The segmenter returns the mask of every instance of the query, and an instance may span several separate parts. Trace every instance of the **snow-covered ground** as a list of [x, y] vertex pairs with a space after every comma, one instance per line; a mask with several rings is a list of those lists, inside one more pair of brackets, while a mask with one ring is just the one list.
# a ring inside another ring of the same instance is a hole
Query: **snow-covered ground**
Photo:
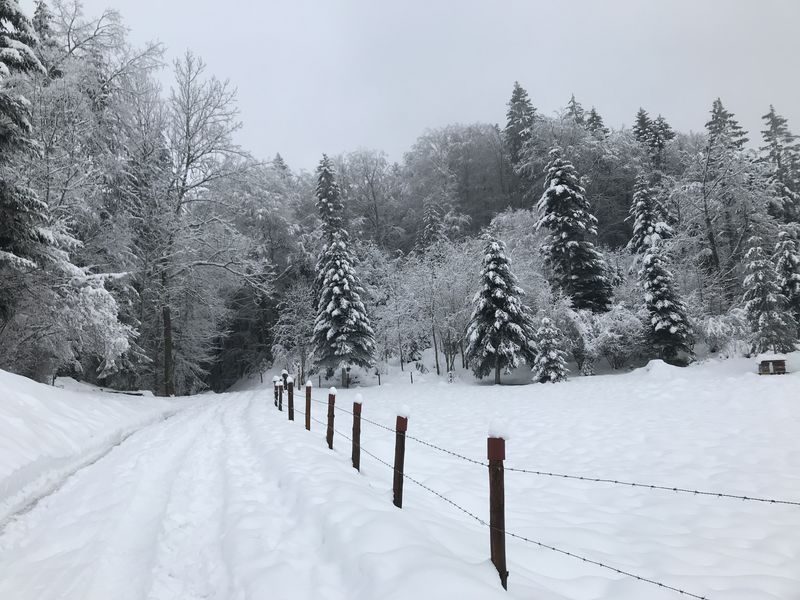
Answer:
[[[152, 399], [120, 399], [96, 392], [64, 392], [1, 374], [0, 390], [25, 399], [1, 423], [0, 485], [12, 488], [15, 466], [90, 453], [134, 424], [142, 427], [106, 454], [63, 480], [51, 493], [7, 521], [0, 532], [0, 598], [19, 600], [213, 599], [535, 598], [539, 600], [667, 600], [677, 594], [511, 538], [507, 540], [509, 591], [504, 593], [488, 556], [488, 529], [444, 501], [407, 480], [402, 511], [391, 505], [391, 470], [364, 453], [361, 474], [350, 468], [350, 444], [337, 433], [333, 453], [325, 445], [323, 426], [315, 422], [306, 433], [300, 413], [293, 424], [273, 407], [271, 384], [175, 403]], [[349, 410], [357, 392], [364, 396], [363, 416], [390, 427], [402, 406], [410, 409], [409, 434], [483, 461], [489, 425], [509, 431], [506, 466], [800, 501], [800, 375], [758, 377], [752, 361], [731, 360], [678, 369], [657, 363], [630, 373], [577, 378], [562, 384], [494, 387], [465, 381], [449, 384], [429, 374], [416, 377], [413, 386], [397, 371], [383, 377], [383, 386], [338, 391], [337, 406]], [[775, 505], [553, 478], [506, 471], [507, 530], [711, 599], [800, 600], [800, 506]], [[487, 469], [408, 440], [405, 472], [481, 518], [488, 518]], [[392, 433], [364, 422], [362, 448], [391, 463], [394, 441]], [[336, 429], [349, 435], [350, 415], [337, 412]], [[41, 432], [81, 432], [72, 443]], [[324, 420], [325, 406], [313, 403], [314, 416]], [[324, 400], [327, 391], [314, 388], [314, 399]], [[161, 421], [159, 414], [179, 409], [176, 415]], [[83, 431], [72, 426], [88, 421]]]

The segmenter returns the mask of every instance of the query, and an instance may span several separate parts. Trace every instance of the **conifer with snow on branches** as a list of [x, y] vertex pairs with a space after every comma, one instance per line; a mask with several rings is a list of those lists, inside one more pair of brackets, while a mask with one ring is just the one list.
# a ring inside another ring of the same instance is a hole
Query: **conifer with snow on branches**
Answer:
[[655, 190], [650, 186], [646, 176], [639, 174], [635, 183], [633, 200], [628, 219], [633, 222], [633, 233], [627, 247], [633, 254], [640, 254], [646, 252], [648, 248], [656, 245], [662, 241], [673, 237], [674, 232], [667, 222], [666, 210], [656, 196]]
[[483, 270], [481, 278], [482, 284], [473, 301], [475, 305], [467, 330], [467, 347], [465, 353], [468, 361], [477, 377], [483, 378], [494, 370], [496, 384], [501, 384], [501, 371], [517, 367], [520, 361], [532, 364], [536, 354], [533, 339], [533, 323], [527, 307], [522, 302], [523, 291], [518, 285], [505, 252], [505, 246], [501, 240], [488, 237], [484, 249]]
[[745, 259], [747, 266], [747, 274], [744, 281], [744, 300], [748, 323], [751, 330], [751, 349], [752, 353], [776, 352], [780, 353], [794, 351], [797, 341], [797, 325], [789, 310], [789, 302], [781, 291], [775, 268], [763, 248], [763, 240], [757, 236], [752, 236], [748, 242], [749, 246]]
[[541, 383], [555, 383], [566, 380], [568, 371], [566, 364], [566, 358], [567, 354], [564, 348], [562, 337], [550, 319], [546, 317], [541, 320], [540, 327], [536, 330], [535, 338], [537, 349], [537, 355], [532, 367], [533, 381]]
[[787, 299], [789, 308], [796, 322], [800, 325], [800, 250], [795, 236], [787, 229], [782, 229], [778, 235], [778, 241], [775, 248], [775, 267], [777, 272], [779, 285], [782, 293]]
[[562, 158], [559, 148], [550, 151], [551, 160], [546, 170], [545, 190], [538, 204], [540, 215], [536, 228], [549, 228], [550, 233], [542, 247], [546, 265], [552, 270], [552, 279], [555, 287], [571, 298], [574, 308], [602, 312], [608, 310], [612, 300], [612, 290], [608, 267], [602, 255], [590, 240], [597, 235], [597, 222], [572, 163]]
[[338, 367], [351, 365], [368, 368], [372, 365], [375, 349], [374, 332], [362, 298], [364, 291], [354, 268], [354, 260], [349, 250], [347, 238], [340, 232], [333, 232], [331, 241], [326, 247], [320, 263], [327, 266], [323, 275], [313, 335], [315, 365], [333, 369]]
[[673, 275], [667, 268], [665, 248], [658, 242], [647, 247], [642, 262], [639, 278], [644, 292], [645, 306], [648, 314], [647, 341], [654, 354], [667, 363], [674, 364], [681, 362], [683, 358], [691, 358], [693, 354], [693, 333], [688, 319], [686, 306], [678, 294]]

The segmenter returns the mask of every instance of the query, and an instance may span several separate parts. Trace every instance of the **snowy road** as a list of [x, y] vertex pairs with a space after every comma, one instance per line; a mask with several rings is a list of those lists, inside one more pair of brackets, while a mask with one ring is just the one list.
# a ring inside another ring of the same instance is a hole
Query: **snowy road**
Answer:
[[[301, 453], [281, 436], [270, 436], [270, 426], [308, 436], [300, 424], [285, 424], [285, 413], [277, 413], [261, 392], [231, 394], [185, 409], [172, 418], [140, 430], [101, 459], [68, 478], [58, 490], [9, 522], [0, 536], [0, 598], [19, 600], [155, 600], [296, 598], [335, 599], [370, 597], [369, 579], [358, 576], [363, 567], [357, 554], [370, 553], [369, 542], [348, 548], [346, 540], [336, 539], [336, 502], [331, 529], [328, 503], [332, 483], [325, 471], [336, 480], [349, 467], [341, 457], [326, 451]], [[298, 473], [321, 468], [312, 478], [320, 479], [318, 495], [305, 485], [302, 499], [297, 494]], [[497, 588], [489, 575], [486, 585], [463, 582], [474, 598], [492, 598]], [[291, 458], [294, 474], [286, 475], [279, 466]], [[375, 493], [385, 515], [389, 510], [382, 491]], [[316, 515], [307, 514], [316, 507], [325, 508]], [[370, 538], [384, 546], [388, 542]]]

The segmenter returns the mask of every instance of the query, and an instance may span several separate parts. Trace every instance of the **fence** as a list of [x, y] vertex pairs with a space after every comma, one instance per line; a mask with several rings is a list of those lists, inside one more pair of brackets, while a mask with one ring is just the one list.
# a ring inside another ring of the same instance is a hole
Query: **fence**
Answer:
[[[707, 596], [696, 594], [672, 585], [610, 565], [505, 529], [505, 495], [504, 472], [508, 471], [543, 477], [550, 477], [676, 493], [800, 507], [800, 501], [741, 495], [675, 486], [669, 486], [505, 466], [505, 440], [501, 437], [487, 437], [487, 461], [478, 460], [407, 434], [409, 416], [405, 414], [397, 415], [394, 428], [363, 417], [359, 395], [355, 400], [351, 411], [336, 405], [336, 388], [331, 388], [326, 402], [313, 397], [311, 381], [307, 382], [305, 388], [305, 411], [293, 407], [294, 382], [284, 370], [283, 377], [274, 377], [275, 406], [282, 411], [283, 390], [287, 390], [288, 418], [294, 421], [294, 410], [305, 416], [305, 429], [310, 431], [312, 421], [325, 427], [327, 446], [333, 450], [336, 435], [351, 443], [351, 460], [353, 468], [360, 471], [362, 453], [393, 471], [393, 504], [399, 508], [403, 506], [403, 482], [406, 480], [443, 501], [488, 529], [491, 560], [497, 570], [503, 588], [507, 589], [506, 537], [530, 544], [681, 595], [699, 600], [710, 600]], [[489, 493], [489, 521], [484, 519], [404, 472], [406, 440], [411, 441], [466, 462], [488, 469]], [[394, 464], [390, 463], [362, 447], [360, 439], [362, 422], [384, 430], [395, 435]], [[352, 435], [348, 436], [334, 427], [336, 411], [352, 416]], [[322, 421], [312, 415], [312, 403], [326, 406], [326, 420]]]

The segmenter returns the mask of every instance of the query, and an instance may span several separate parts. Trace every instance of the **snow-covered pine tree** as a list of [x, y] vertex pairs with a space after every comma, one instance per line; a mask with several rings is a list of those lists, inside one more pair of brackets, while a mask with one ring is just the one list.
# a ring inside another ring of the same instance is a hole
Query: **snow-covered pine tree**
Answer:
[[788, 301], [789, 308], [796, 322], [800, 325], [800, 252], [795, 234], [786, 229], [779, 231], [775, 252], [776, 269], [778, 277], [778, 281], [781, 291]]
[[523, 147], [530, 138], [535, 117], [535, 110], [529, 98], [527, 91], [515, 81], [510, 101], [508, 103], [507, 122], [503, 132], [503, 137], [512, 165], [515, 166], [519, 163]]
[[659, 171], [663, 165], [663, 155], [668, 142], [675, 138], [675, 133], [664, 117], [660, 113], [654, 121], [653, 119], [650, 129], [650, 134], [648, 138], [648, 146], [650, 150], [650, 156], [656, 171]]
[[734, 115], [725, 109], [718, 97], [713, 103], [711, 113], [711, 118], [705, 125], [709, 139], [708, 143], [709, 147], [717, 147], [723, 149], [742, 150], [748, 139], [744, 130], [734, 118]]
[[317, 185], [315, 190], [316, 206], [323, 224], [323, 231], [328, 243], [332, 238], [334, 233], [342, 232], [344, 228], [344, 207], [342, 202], [340, 188], [336, 180], [336, 173], [333, 163], [324, 153], [317, 170]]
[[546, 170], [545, 190], [538, 204], [540, 218], [536, 226], [548, 228], [550, 232], [542, 248], [546, 265], [552, 270], [552, 280], [555, 286], [572, 300], [574, 308], [600, 312], [608, 310], [612, 297], [612, 288], [609, 277], [609, 270], [602, 255], [588, 239], [597, 235], [597, 223], [573, 165], [562, 158], [559, 148], [550, 151], [551, 160]]
[[633, 199], [628, 220], [633, 222], [633, 234], [627, 246], [631, 253], [636, 254], [644, 253], [649, 247], [656, 245], [659, 241], [671, 238], [675, 234], [668, 223], [667, 211], [656, 196], [656, 191], [650, 186], [646, 176], [640, 173], [635, 182]]
[[501, 384], [501, 371], [517, 367], [521, 359], [532, 365], [536, 355], [533, 340], [533, 323], [527, 307], [522, 302], [523, 290], [518, 286], [516, 277], [511, 270], [503, 242], [489, 236], [485, 242], [481, 287], [473, 299], [474, 307], [467, 329], [467, 346], [465, 355], [476, 376], [482, 378], [495, 370], [495, 384]]
[[777, 201], [769, 206], [769, 211], [772, 216], [787, 222], [797, 221], [800, 211], [800, 180], [796, 171], [800, 157], [800, 152], [795, 136], [789, 131], [787, 119], [776, 113], [775, 108], [771, 105], [768, 113], [761, 118], [765, 120], [765, 129], [761, 131], [765, 144], [760, 149], [766, 162], [771, 166], [771, 178]]
[[52, 22], [53, 16], [48, 6], [44, 0], [36, 0], [34, 14], [32, 20], [32, 26], [39, 39], [40, 42], [46, 42], [52, 35]]
[[576, 100], [574, 94], [572, 94], [566, 108], [566, 115], [578, 125], [583, 125], [585, 121], [585, 112], [582, 105]]
[[603, 139], [607, 137], [609, 133], [609, 129], [605, 126], [602, 118], [593, 106], [587, 114], [585, 125], [586, 129], [596, 138]]
[[364, 291], [354, 268], [354, 261], [348, 247], [348, 238], [340, 231], [335, 231], [325, 248], [324, 255], [319, 262], [325, 266], [313, 334], [314, 356], [314, 365], [334, 369], [338, 367], [351, 365], [369, 368], [373, 363], [375, 348], [374, 333], [362, 297]]
[[749, 325], [752, 333], [751, 344], [751, 351], [755, 353], [770, 352], [790, 352], [794, 350], [797, 340], [797, 325], [790, 313], [788, 299], [783, 295], [774, 266], [764, 250], [762, 237], [754, 236], [748, 240], [749, 248], [745, 257], [747, 273], [744, 282], [744, 301]]
[[423, 227], [419, 232], [416, 244], [416, 249], [421, 252], [424, 251], [437, 243], [446, 239], [443, 209], [434, 199], [430, 198], [424, 203], [423, 216]]
[[639, 278], [644, 294], [645, 305], [648, 315], [647, 339], [654, 355], [671, 364], [682, 362], [682, 358], [692, 358], [693, 334], [687, 315], [687, 309], [677, 290], [673, 274], [667, 269], [665, 248], [660, 241], [655, 241], [646, 247]]
[[14, 160], [23, 153], [36, 151], [31, 137], [30, 104], [8, 81], [13, 75], [43, 72], [43, 67], [33, 51], [36, 35], [29, 20], [21, 11], [16, 0], [0, 1], [0, 320], [8, 319], [16, 293], [12, 290], [16, 287], [8, 281], [13, 277], [18, 281], [28, 271], [44, 266], [60, 256], [55, 247], [55, 233], [48, 228], [48, 209], [24, 180]]
[[535, 338], [537, 353], [532, 369], [533, 375], [533, 381], [541, 383], [555, 383], [566, 380], [568, 371], [566, 364], [567, 353], [564, 349], [562, 337], [549, 318], [545, 317], [541, 321], [540, 327], [536, 331]]
[[640, 144], [647, 144], [651, 134], [652, 122], [647, 112], [642, 108], [640, 108], [636, 115], [633, 130], [634, 137]]

